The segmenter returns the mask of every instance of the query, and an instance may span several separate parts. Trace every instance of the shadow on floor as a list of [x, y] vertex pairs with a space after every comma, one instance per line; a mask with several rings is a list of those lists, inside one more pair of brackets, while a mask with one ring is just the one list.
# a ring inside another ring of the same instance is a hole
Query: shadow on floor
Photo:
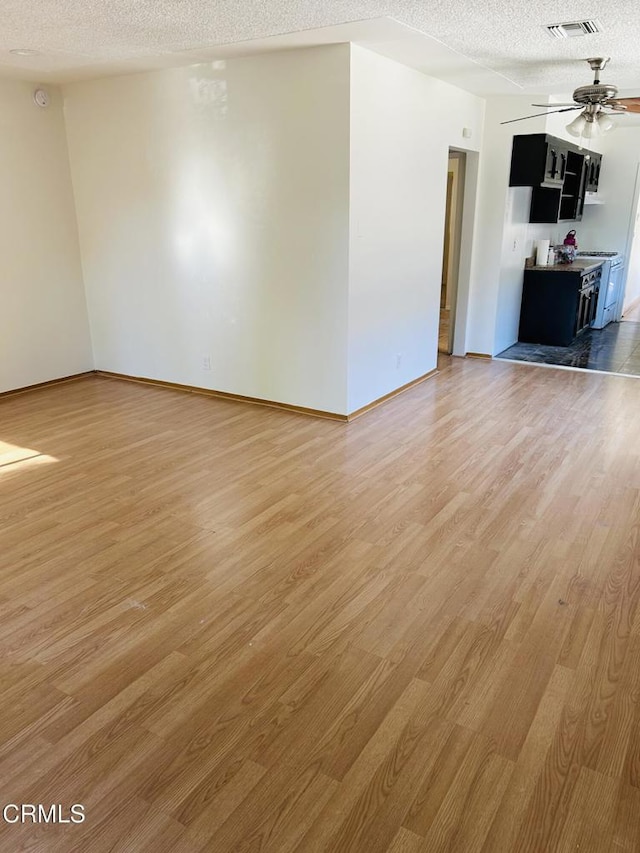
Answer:
[[519, 342], [500, 353], [496, 358], [535, 363], [578, 368], [636, 376], [640, 376], [640, 323], [627, 321], [611, 323], [602, 330], [589, 329], [582, 334], [568, 347], [523, 343]]

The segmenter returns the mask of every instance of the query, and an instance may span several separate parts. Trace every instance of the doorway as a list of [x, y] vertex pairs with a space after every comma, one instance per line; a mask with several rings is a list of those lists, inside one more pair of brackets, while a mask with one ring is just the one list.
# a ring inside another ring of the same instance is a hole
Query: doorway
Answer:
[[466, 165], [466, 153], [450, 149], [447, 170], [447, 184], [441, 289], [438, 343], [438, 352], [451, 354], [453, 350], [454, 331], [459, 277], [463, 214], [463, 207]]
[[625, 250], [626, 262], [626, 275], [624, 284], [624, 294], [621, 300], [622, 320], [636, 322], [640, 322], [640, 161], [636, 167], [635, 185]]

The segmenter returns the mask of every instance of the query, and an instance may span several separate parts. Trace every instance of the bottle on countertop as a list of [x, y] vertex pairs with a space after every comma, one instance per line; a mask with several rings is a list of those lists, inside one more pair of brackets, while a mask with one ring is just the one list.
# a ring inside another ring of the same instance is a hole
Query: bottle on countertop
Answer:
[[570, 230], [565, 237], [563, 242], [565, 261], [567, 263], [572, 263], [576, 256], [577, 250], [576, 230]]

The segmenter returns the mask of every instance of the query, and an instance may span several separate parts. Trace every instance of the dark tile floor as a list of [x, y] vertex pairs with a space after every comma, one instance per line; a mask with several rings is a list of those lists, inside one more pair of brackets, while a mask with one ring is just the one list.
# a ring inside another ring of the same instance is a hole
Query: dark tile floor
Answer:
[[611, 323], [602, 330], [588, 330], [583, 333], [569, 346], [565, 347], [525, 343], [517, 343], [500, 353], [497, 358], [571, 367], [640, 376], [640, 323], [627, 321]]

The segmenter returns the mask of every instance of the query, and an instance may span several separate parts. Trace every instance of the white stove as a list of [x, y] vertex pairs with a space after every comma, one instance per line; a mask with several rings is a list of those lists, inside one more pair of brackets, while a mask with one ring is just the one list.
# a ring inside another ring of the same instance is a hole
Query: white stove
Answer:
[[610, 322], [621, 320], [624, 293], [623, 288], [624, 256], [617, 252], [599, 251], [581, 251], [577, 253], [577, 257], [603, 261], [602, 275], [598, 299], [596, 317], [591, 328], [602, 329]]

